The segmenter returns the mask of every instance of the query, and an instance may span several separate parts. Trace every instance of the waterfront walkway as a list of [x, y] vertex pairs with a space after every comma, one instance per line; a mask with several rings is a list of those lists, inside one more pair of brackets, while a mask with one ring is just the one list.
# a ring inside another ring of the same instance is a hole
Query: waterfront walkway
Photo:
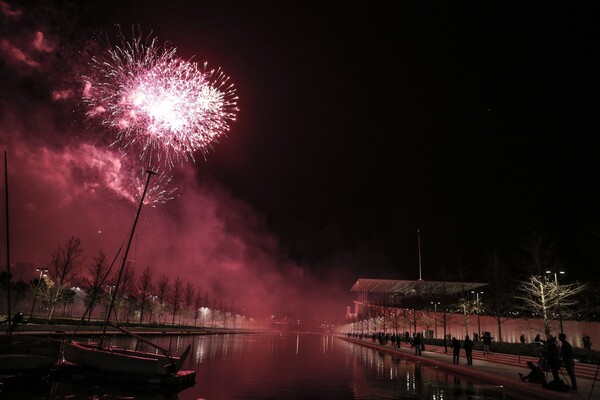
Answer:
[[[529, 398], [550, 399], [568, 399], [572, 400], [587, 399], [600, 399], [600, 381], [593, 382], [597, 366], [577, 363], [576, 370], [578, 392], [558, 392], [544, 388], [540, 385], [523, 382], [519, 379], [518, 373], [527, 374], [529, 370], [526, 365], [527, 360], [537, 363], [538, 358], [496, 353], [484, 355], [482, 351], [473, 350], [473, 365], [466, 365], [465, 350], [461, 348], [460, 364], [453, 364], [451, 347], [446, 354], [443, 346], [426, 345], [421, 356], [415, 356], [415, 349], [402, 342], [402, 348], [395, 348], [390, 345], [382, 345], [369, 339], [357, 339], [340, 336], [340, 339], [372, 348], [386, 353], [440, 368], [453, 373], [473, 378], [479, 381], [500, 385], [504, 387], [513, 394], [525, 396]], [[560, 372], [561, 378], [567, 383], [571, 382], [563, 367]], [[552, 379], [551, 373], [547, 378]]]

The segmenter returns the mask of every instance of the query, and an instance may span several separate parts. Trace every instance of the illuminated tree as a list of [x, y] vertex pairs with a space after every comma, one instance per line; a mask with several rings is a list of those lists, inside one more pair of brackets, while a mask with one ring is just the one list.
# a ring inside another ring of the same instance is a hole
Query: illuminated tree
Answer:
[[71, 280], [75, 278], [80, 270], [82, 249], [80, 239], [72, 237], [66, 241], [65, 246], [59, 245], [52, 255], [48, 270], [48, 290], [45, 296], [51, 307], [48, 320], [52, 320], [56, 305], [60, 302], [64, 291], [70, 286]]
[[541, 317], [543, 322], [546, 338], [550, 335], [551, 330], [550, 323], [554, 316], [560, 318], [561, 308], [567, 308], [576, 304], [576, 302], [573, 297], [584, 289], [586, 286], [579, 283], [572, 283], [559, 285], [556, 281], [543, 276], [531, 276], [528, 280], [521, 283], [520, 287], [521, 295], [516, 298], [522, 301], [521, 308], [533, 314]]
[[532, 274], [518, 286], [522, 295], [515, 297], [522, 301], [520, 308], [541, 317], [543, 322], [546, 336], [550, 335], [550, 323], [552, 319], [557, 317], [562, 322], [562, 316], [563, 310], [573, 306], [577, 303], [574, 296], [580, 293], [586, 286], [579, 283], [559, 284], [558, 278], [552, 279], [547, 276], [548, 272], [552, 271], [556, 272], [562, 268], [561, 264], [553, 254], [553, 243], [544, 236], [534, 233], [528, 242], [523, 266]]
[[472, 300], [465, 297], [461, 297], [456, 304], [456, 307], [459, 309], [463, 316], [463, 324], [465, 328], [466, 335], [469, 335], [469, 326], [471, 319], [471, 314], [475, 312], [477, 308], [476, 302]]

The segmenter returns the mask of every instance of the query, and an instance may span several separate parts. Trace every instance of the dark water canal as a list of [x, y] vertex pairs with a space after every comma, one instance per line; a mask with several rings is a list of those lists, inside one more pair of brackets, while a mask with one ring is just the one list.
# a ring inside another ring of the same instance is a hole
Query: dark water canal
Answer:
[[[177, 393], [166, 393], [156, 389], [95, 386], [84, 383], [59, 382], [0, 393], [1, 399], [178, 399], [182, 400], [251, 399], [381, 399], [514, 399], [496, 386], [474, 382], [468, 378], [455, 376], [433, 367], [423, 366], [326, 335], [285, 333], [281, 334], [253, 334], [165, 337], [152, 340], [159, 344], [172, 349], [174, 353], [181, 353], [188, 344], [192, 344], [193, 351], [183, 368], [197, 371], [196, 385]], [[131, 341], [116, 338], [114, 344], [133, 346]]]

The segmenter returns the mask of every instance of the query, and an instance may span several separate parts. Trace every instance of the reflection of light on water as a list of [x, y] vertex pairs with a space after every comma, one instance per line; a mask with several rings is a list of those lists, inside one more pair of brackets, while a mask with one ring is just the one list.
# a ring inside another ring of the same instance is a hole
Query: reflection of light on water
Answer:
[[224, 337], [222, 348], [222, 353], [225, 359], [229, 354], [229, 336], [227, 333]]
[[196, 347], [195, 358], [195, 363], [198, 364], [202, 363], [205, 357], [205, 342], [202, 338], [198, 343]]
[[321, 337], [321, 342], [322, 352], [326, 357], [329, 352], [333, 350], [333, 343], [334, 337], [332, 336], [326, 335]]
[[299, 349], [300, 335], [297, 335], [296, 338], [296, 347], [295, 352], [296, 350], [296, 356], [300, 355], [299, 354]]

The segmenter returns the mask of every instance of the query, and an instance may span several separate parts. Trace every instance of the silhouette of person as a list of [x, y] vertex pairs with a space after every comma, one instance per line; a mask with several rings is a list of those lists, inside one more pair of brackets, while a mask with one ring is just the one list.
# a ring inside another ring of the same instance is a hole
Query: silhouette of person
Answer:
[[591, 350], [592, 343], [591, 342], [590, 336], [586, 334], [584, 334], [583, 337], [583, 341], [584, 349], [587, 350]]
[[546, 345], [546, 355], [549, 367], [552, 373], [554, 382], [559, 384], [561, 381], [558, 372], [560, 368], [560, 359], [559, 350], [556, 341], [555, 337], [549, 335]]
[[492, 342], [491, 333], [487, 331], [483, 333], [483, 348], [484, 354], [490, 354], [491, 352], [491, 340]]
[[421, 355], [422, 343], [422, 339], [420, 331], [418, 334], [417, 332], [414, 339], [415, 355]]
[[530, 360], [526, 363], [530, 370], [529, 374], [524, 376], [519, 373], [521, 381], [525, 382], [526, 381], [537, 384], [541, 384], [545, 383], [545, 376], [543, 371], [540, 367], [536, 366]]
[[577, 389], [576, 376], [574, 370], [574, 362], [573, 349], [570, 343], [566, 340], [566, 336], [563, 332], [559, 334], [559, 339], [561, 343], [560, 353], [562, 358], [563, 363], [571, 380], [571, 389], [576, 392]]
[[453, 364], [459, 364], [459, 357], [461, 345], [459, 340], [454, 337], [452, 339], [451, 346], [453, 350]]
[[472, 341], [467, 334], [463, 343], [463, 348], [464, 346], [467, 361], [467, 365], [472, 365], [473, 363], [472, 357], [472, 353], [474, 345], [474, 341]]

